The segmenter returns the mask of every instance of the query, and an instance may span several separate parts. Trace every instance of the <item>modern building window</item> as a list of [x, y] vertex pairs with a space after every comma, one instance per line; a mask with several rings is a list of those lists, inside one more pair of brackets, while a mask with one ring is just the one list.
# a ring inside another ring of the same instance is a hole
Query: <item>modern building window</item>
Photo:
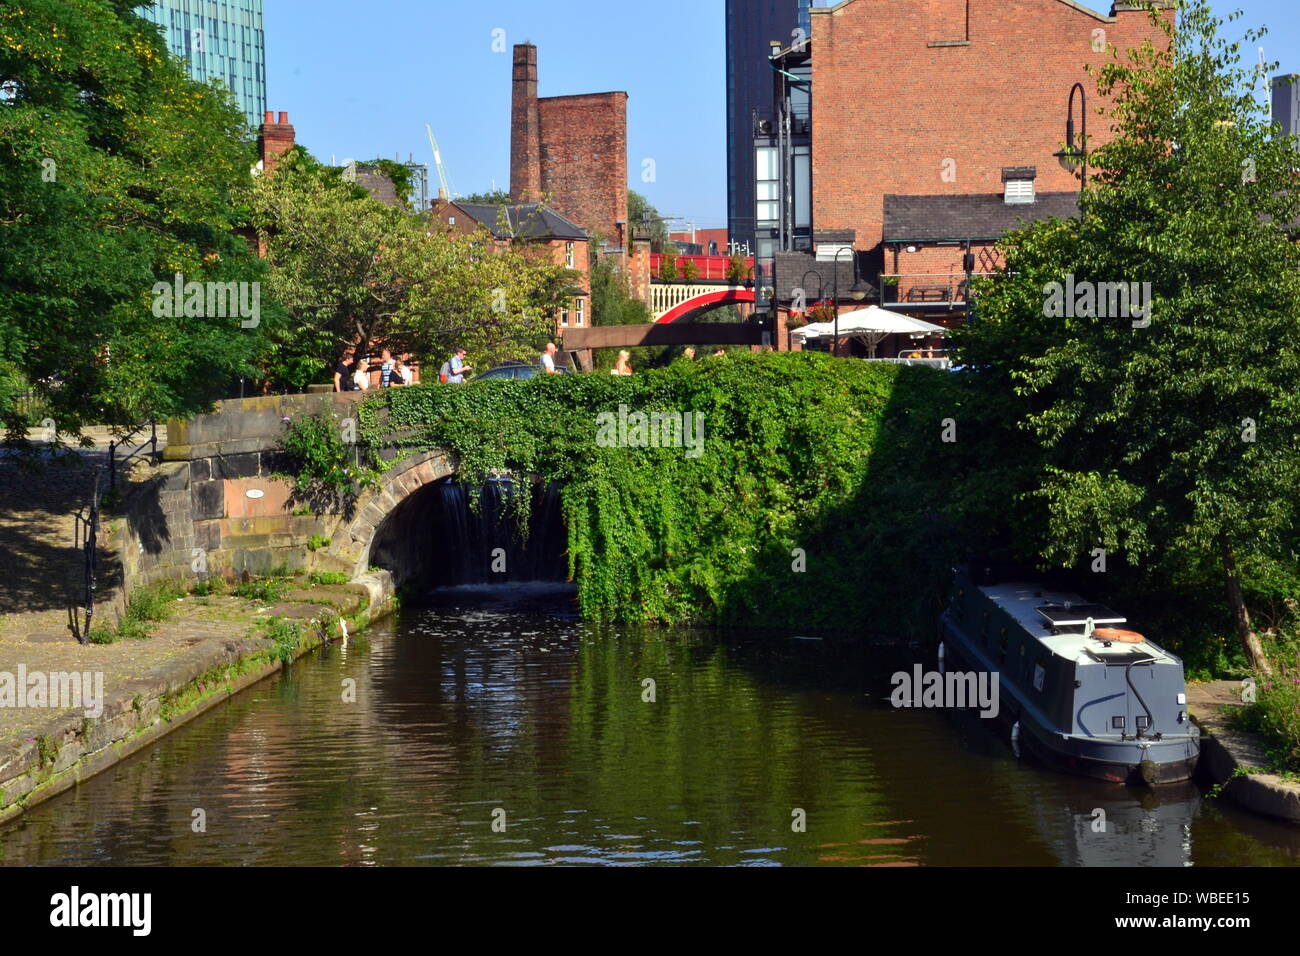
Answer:
[[756, 152], [756, 187], [757, 193], [756, 216], [758, 231], [776, 228], [779, 218], [780, 202], [779, 151], [776, 147], [757, 147]]
[[796, 229], [807, 229], [811, 227], [812, 219], [812, 183], [811, 146], [797, 146], [793, 152], [794, 176], [794, 225]]

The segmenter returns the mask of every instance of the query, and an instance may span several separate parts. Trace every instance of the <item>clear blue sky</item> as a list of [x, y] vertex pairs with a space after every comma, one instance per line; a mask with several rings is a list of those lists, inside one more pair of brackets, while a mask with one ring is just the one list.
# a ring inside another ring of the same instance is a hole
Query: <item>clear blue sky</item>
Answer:
[[[653, 4], [612, 0], [498, 0], [471, 2], [444, 0], [265, 0], [268, 109], [289, 111], [300, 142], [324, 161], [399, 156], [433, 164], [423, 124], [432, 123], [454, 188], [462, 194], [509, 186], [510, 47], [528, 40], [538, 45], [541, 96], [619, 90], [629, 92], [629, 177], [663, 214], [694, 219], [700, 228], [726, 226], [724, 0], [656, 0]], [[1214, 0], [1215, 12], [1245, 11], [1230, 36], [1237, 37], [1246, 26], [1266, 25], [1271, 32], [1262, 42], [1269, 61], [1280, 61], [1280, 72], [1300, 72], [1300, 0]], [[640, 182], [641, 160], [656, 160], [657, 182]], [[492, 52], [493, 30], [505, 30], [505, 53]], [[1108, 13], [1111, 0], [1082, 0], [1088, 6]]]

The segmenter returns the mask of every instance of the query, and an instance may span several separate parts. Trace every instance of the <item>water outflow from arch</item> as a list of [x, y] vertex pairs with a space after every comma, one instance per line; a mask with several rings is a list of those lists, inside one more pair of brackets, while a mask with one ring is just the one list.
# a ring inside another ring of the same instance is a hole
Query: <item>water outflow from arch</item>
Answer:
[[567, 578], [567, 538], [558, 488], [534, 483], [528, 491], [532, 496], [528, 535], [519, 534], [516, 510], [509, 507], [511, 495], [519, 493], [519, 487], [511, 481], [489, 481], [483, 485], [477, 510], [471, 507], [469, 488], [448, 479], [426, 487], [403, 502], [377, 531], [370, 563], [390, 570], [403, 590], [415, 595], [432, 589], [473, 585], [503, 585], [530, 582], [564, 582]]

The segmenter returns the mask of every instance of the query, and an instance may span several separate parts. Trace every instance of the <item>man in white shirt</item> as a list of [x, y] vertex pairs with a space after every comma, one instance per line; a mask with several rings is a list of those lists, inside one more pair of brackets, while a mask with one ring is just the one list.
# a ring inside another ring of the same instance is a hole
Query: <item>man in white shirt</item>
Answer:
[[554, 357], [558, 350], [554, 343], [548, 343], [544, 352], [541, 356], [541, 363], [545, 374], [558, 374], [555, 363]]
[[464, 374], [473, 368], [467, 365], [464, 360], [467, 352], [464, 348], [458, 348], [450, 361], [450, 370], [451, 374], [448, 379], [449, 383], [460, 384], [465, 381]]

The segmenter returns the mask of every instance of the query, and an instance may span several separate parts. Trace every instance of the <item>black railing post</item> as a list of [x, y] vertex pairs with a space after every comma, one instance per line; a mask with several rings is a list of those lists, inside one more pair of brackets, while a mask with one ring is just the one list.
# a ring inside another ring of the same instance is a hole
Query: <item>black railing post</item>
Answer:
[[156, 420], [151, 420], [151, 438], [150, 442], [151, 446], [151, 456], [156, 456], [157, 452], [157, 443]]
[[89, 509], [89, 515], [86, 521], [84, 549], [85, 599], [85, 613], [84, 626], [77, 636], [80, 643], [84, 645], [88, 643], [93, 622], [95, 595], [97, 587], [97, 532], [99, 520], [99, 491], [100, 469], [96, 466], [93, 477], [92, 494]]
[[110, 441], [108, 459], [110, 493], [115, 489], [116, 470], [115, 461], [116, 441]]

